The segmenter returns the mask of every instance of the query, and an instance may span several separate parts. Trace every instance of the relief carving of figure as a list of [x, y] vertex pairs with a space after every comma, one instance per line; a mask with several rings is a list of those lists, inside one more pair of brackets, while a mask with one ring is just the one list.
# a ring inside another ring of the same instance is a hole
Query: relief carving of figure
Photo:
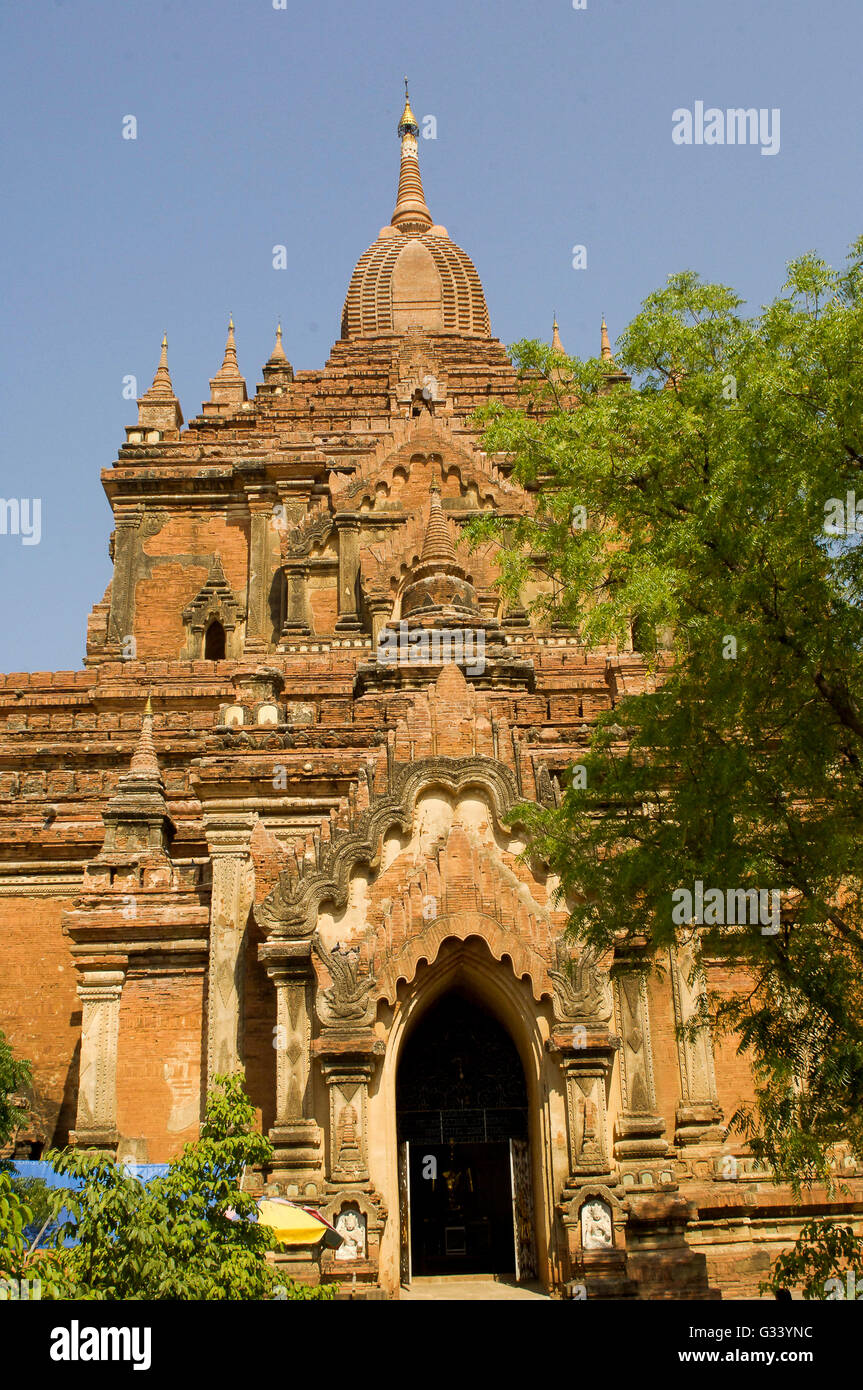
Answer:
[[338, 1120], [337, 1139], [338, 1163], [339, 1167], [356, 1167], [361, 1166], [361, 1155], [358, 1131], [358, 1116], [356, 1110], [349, 1101], [342, 1109]]
[[612, 1215], [609, 1205], [598, 1199], [594, 1199], [583, 1206], [581, 1213], [582, 1248], [586, 1250], [599, 1250], [613, 1248], [613, 1238]]
[[373, 971], [366, 975], [359, 975], [360, 958], [358, 950], [343, 950], [338, 946], [329, 952], [325, 951], [317, 937], [314, 941], [315, 952], [326, 967], [332, 979], [332, 986], [319, 995], [318, 1012], [323, 1022], [331, 1026], [350, 1024], [366, 1025], [373, 1017], [376, 1002], [373, 993], [376, 983]]
[[581, 1139], [580, 1158], [590, 1158], [598, 1154], [598, 1142], [597, 1107], [591, 1096], [583, 1096], [579, 1102]]
[[335, 1251], [335, 1260], [341, 1261], [364, 1259], [366, 1254], [366, 1219], [364, 1215], [353, 1208], [344, 1208], [336, 1219], [335, 1228], [343, 1239], [343, 1244]]

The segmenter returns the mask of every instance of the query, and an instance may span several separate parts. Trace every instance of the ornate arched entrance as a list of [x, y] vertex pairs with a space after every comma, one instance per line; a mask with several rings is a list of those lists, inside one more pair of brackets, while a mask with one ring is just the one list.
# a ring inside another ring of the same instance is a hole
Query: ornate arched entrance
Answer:
[[[278, 987], [279, 1020], [304, 1066], [283, 1066], [277, 1076], [276, 1172], [300, 1173], [307, 1197], [324, 1186], [331, 1216], [350, 1204], [367, 1212], [369, 1271], [390, 1294], [411, 1274], [410, 1143], [435, 1161], [440, 1179], [459, 1160], [471, 1170], [464, 1181], [507, 1195], [507, 1231], [519, 1230], [518, 1246], [496, 1242], [503, 1225], [503, 1198], [473, 1215], [455, 1203], [443, 1230], [417, 1248], [419, 1266], [532, 1275], [549, 1286], [559, 1282], [562, 1270], [557, 1201], [569, 1173], [567, 1100], [554, 1033], [556, 1011], [551, 942], [560, 924], [548, 905], [547, 885], [526, 880], [517, 858], [523, 845], [504, 825], [504, 814], [517, 797], [517, 781], [508, 767], [479, 753], [453, 758], [439, 754], [394, 768], [387, 791], [362, 808], [360, 794], [344, 826], [337, 822], [293, 859], [255, 914], [267, 937], [260, 952]], [[490, 1078], [466, 1077], [467, 1098], [451, 1106], [446, 1098], [410, 1097], [411, 1042], [420, 1049], [424, 1021], [433, 1052], [456, 1025], [432, 1011], [458, 992], [486, 1022], [484, 1039], [458, 1054], [472, 1057], [492, 1050], [509, 1058], [494, 1084], [508, 1073], [512, 1091], [495, 1105], [476, 1100], [476, 1090]], [[479, 1119], [456, 1111], [482, 1111], [482, 1130], [457, 1135], [455, 1124]], [[503, 1145], [501, 1164], [491, 1152], [455, 1152], [453, 1145]], [[419, 1221], [442, 1222], [439, 1209], [414, 1212], [415, 1229]], [[415, 1126], [432, 1123], [437, 1110], [437, 1152], [430, 1152], [431, 1132]], [[439, 682], [441, 696], [453, 700], [453, 691]]]
[[398, 1155], [399, 1271], [403, 1285], [420, 1276], [480, 1273], [530, 1279], [537, 1277], [535, 1146], [544, 1123], [537, 1113], [536, 1047], [540, 1039], [528, 1038], [520, 1017], [523, 988], [502, 965], [493, 961], [483, 940], [449, 941], [432, 967], [423, 967], [405, 1000], [405, 1026], [396, 1047], [392, 1094]]
[[475, 1273], [535, 1275], [535, 1257], [519, 1236], [517, 1212], [526, 1228], [532, 1226], [528, 1150], [528, 1102], [526, 1082], [517, 1049], [501, 1023], [461, 989], [449, 991], [426, 1012], [405, 1044], [396, 1082], [397, 1128], [402, 1160], [403, 1241], [408, 1241], [409, 1269], [413, 1275]]

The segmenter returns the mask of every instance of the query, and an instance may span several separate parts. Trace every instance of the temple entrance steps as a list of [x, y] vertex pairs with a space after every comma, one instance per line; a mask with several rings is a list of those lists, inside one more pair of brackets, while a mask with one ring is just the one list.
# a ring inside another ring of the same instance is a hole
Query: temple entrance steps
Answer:
[[451, 1275], [420, 1277], [414, 1279], [409, 1287], [400, 1289], [399, 1298], [404, 1301], [485, 1301], [550, 1299], [539, 1283], [517, 1283], [512, 1279], [497, 1277], [491, 1274]]

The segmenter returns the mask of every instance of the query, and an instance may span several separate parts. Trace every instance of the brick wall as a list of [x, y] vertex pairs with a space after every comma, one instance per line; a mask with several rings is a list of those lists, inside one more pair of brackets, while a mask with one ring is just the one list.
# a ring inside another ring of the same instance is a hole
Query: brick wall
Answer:
[[64, 1143], [74, 1123], [78, 1070], [78, 1048], [80, 1040], [81, 1006], [76, 990], [76, 977], [66, 938], [62, 934], [60, 920], [62, 911], [73, 904], [69, 901], [45, 897], [31, 898], [0, 898], [0, 940], [2, 944], [2, 969], [0, 973], [0, 1024], [17, 1056], [32, 1061], [35, 1090], [35, 1112], [47, 1146]]
[[118, 1154], [132, 1156], [138, 1161], [165, 1162], [178, 1152], [185, 1142], [196, 1137], [200, 1111], [203, 1034], [203, 972], [173, 975], [129, 976], [121, 998], [117, 1075]]

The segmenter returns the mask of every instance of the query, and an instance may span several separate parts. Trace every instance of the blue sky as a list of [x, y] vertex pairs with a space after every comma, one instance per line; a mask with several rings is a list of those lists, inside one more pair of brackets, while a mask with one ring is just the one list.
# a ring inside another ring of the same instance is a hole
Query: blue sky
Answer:
[[[549, 334], [554, 309], [569, 352], [594, 354], [603, 313], [614, 337], [669, 274], [686, 267], [735, 286], [754, 310], [778, 291], [786, 259], [811, 247], [836, 264], [863, 226], [863, 88], [859, 73], [863, 20], [862, 0], [589, 0], [581, 11], [568, 0], [446, 0], [410, 6], [390, 0], [288, 0], [284, 11], [263, 0], [7, 0], [0, 19], [4, 286], [0, 340], [0, 497], [42, 499], [42, 537], [37, 546], [0, 534], [0, 576], [5, 600], [0, 639], [0, 671], [80, 667], [88, 613], [111, 577], [106, 548], [112, 521], [98, 473], [112, 463], [136, 411], [121, 393], [127, 374], [147, 389], [167, 330], [173, 381], [187, 419], [197, 414], [221, 359], [229, 312], [235, 317], [240, 366], [253, 389], [281, 316], [286, 352], [296, 368], [320, 367], [338, 333], [341, 307], [353, 264], [391, 215], [397, 181], [402, 75], [409, 73], [414, 112], [437, 119], [437, 138], [419, 141], [426, 196], [432, 214], [471, 255], [483, 280], [494, 333], [505, 342]], [[679, 146], [672, 141], [672, 111], [700, 102], [717, 107], [780, 108], [782, 145], [773, 158], [752, 146]], [[289, 269], [272, 269], [273, 245], [288, 247]], [[571, 268], [575, 244], [587, 246], [587, 269]], [[137, 117], [137, 140], [122, 139], [123, 117]]]

